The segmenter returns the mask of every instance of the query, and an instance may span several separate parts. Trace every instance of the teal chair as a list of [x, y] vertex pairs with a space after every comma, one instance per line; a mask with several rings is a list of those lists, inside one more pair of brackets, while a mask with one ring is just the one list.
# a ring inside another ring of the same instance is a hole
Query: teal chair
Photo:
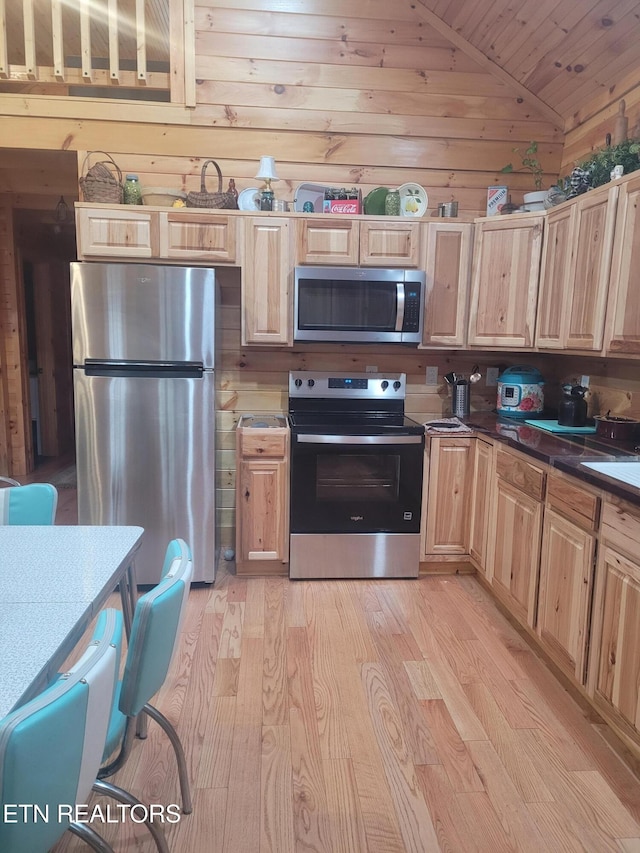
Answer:
[[[193, 565], [190, 550], [183, 540], [177, 539], [169, 543], [163, 567], [163, 574], [157, 586], [139, 598], [135, 610], [123, 676], [116, 689], [104, 758], [105, 763], [116, 753], [116, 757], [100, 769], [98, 777], [103, 780], [114, 774], [124, 763], [130, 753], [135, 735], [137, 716], [143, 713], [158, 723], [168, 736], [176, 756], [182, 800], [182, 810], [186, 815], [192, 811], [192, 805], [185, 754], [174, 726], [150, 702], [165, 681], [174, 652], [178, 645], [193, 571]], [[110, 787], [106, 783], [101, 792], [108, 793]]]
[[[84, 839], [93, 849], [102, 853], [113, 853], [112, 848], [86, 823], [74, 823], [69, 816], [70, 807], [76, 804], [86, 804], [99, 768], [107, 733], [110, 707], [118, 673], [118, 649], [121, 642], [122, 624], [115, 610], [105, 612], [102, 636], [93, 642], [75, 666], [56, 680], [47, 690], [0, 721], [0, 793], [4, 817], [8, 807], [11, 820], [0, 821], [0, 850], [4, 853], [44, 853], [68, 830]], [[29, 804], [28, 812], [12, 810], [12, 804]]]
[[6, 478], [0, 478], [6, 482], [15, 484], [4, 488], [0, 488], [0, 525], [49, 525], [54, 524], [58, 498], [58, 491], [53, 485], [44, 483], [35, 483], [24, 485], [20, 485]]

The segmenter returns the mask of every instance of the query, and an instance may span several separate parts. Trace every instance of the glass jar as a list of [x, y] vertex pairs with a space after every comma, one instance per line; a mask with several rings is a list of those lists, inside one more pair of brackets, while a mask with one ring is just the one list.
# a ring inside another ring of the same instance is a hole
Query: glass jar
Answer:
[[392, 216], [400, 216], [400, 195], [398, 189], [392, 189], [387, 194], [385, 198], [385, 215]]
[[273, 207], [274, 197], [274, 192], [270, 190], [263, 190], [260, 195], [260, 211], [272, 211]]
[[123, 190], [124, 203], [139, 205], [143, 204], [141, 189], [137, 174], [127, 174]]

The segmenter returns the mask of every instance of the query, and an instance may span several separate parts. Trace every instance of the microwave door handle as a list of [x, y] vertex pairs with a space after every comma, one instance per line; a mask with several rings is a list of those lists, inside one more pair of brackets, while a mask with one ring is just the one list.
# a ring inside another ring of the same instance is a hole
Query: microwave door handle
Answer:
[[405, 302], [405, 288], [404, 283], [398, 282], [396, 283], [397, 295], [397, 313], [395, 329], [396, 332], [402, 332], [404, 324]]

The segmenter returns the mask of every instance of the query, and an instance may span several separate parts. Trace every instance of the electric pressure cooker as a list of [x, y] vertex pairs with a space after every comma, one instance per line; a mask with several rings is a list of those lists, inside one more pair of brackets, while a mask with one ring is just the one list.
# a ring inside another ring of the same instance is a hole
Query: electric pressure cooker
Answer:
[[497, 411], [499, 415], [524, 419], [542, 413], [544, 406], [544, 395], [543, 391], [544, 381], [542, 375], [538, 369], [530, 366], [517, 365], [508, 368], [498, 377], [497, 388]]

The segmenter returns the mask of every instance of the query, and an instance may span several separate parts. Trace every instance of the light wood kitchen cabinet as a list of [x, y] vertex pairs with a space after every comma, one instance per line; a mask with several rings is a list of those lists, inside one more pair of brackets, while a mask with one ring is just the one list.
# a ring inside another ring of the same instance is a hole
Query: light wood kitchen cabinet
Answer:
[[541, 644], [561, 669], [580, 684], [585, 684], [590, 610], [593, 582], [596, 540], [594, 529], [597, 518], [598, 498], [586, 493], [592, 513], [583, 516], [580, 525], [565, 516], [572, 515], [574, 519], [581, 515], [574, 510], [584, 504], [585, 491], [580, 483], [575, 484], [554, 474], [549, 475], [547, 501], [544, 516], [540, 565], [540, 573], [536, 630]]
[[138, 207], [121, 205], [95, 207], [76, 205], [76, 234], [78, 258], [94, 260], [99, 257], [109, 259], [151, 259], [159, 256], [158, 220], [154, 212], [145, 210]]
[[289, 505], [289, 431], [287, 427], [257, 428], [239, 426], [236, 433], [236, 569], [238, 574], [286, 574], [288, 561]]
[[428, 557], [451, 557], [456, 558], [468, 554], [469, 509], [472, 483], [472, 450], [475, 439], [467, 437], [446, 437], [432, 436], [427, 440], [426, 457], [427, 469], [424, 481], [423, 500], [423, 529], [424, 533], [423, 556]]
[[637, 174], [620, 184], [615, 237], [609, 294], [605, 348], [607, 352], [640, 355], [640, 300], [638, 296], [638, 269], [640, 269], [640, 175]]
[[542, 502], [545, 484], [545, 471], [527, 461], [522, 455], [499, 448], [496, 455], [496, 466], [490, 528], [489, 558], [492, 564], [491, 588], [518, 620], [532, 628], [535, 622], [542, 520]]
[[360, 240], [359, 263], [364, 266], [377, 266], [418, 267], [420, 259], [421, 224], [407, 219], [401, 219], [393, 222], [373, 220], [375, 221], [360, 221]]
[[467, 318], [473, 233], [473, 224], [443, 221], [425, 224], [421, 267], [426, 271], [426, 288], [422, 345], [428, 347], [454, 347], [464, 346], [466, 339]]
[[559, 348], [586, 351], [600, 351], [603, 345], [606, 306], [612, 256], [618, 185], [607, 185], [584, 195], [548, 213], [546, 224], [536, 338], [537, 345], [546, 348]]
[[292, 345], [292, 273], [290, 238], [290, 222], [287, 218], [255, 216], [244, 219], [242, 223], [243, 246], [242, 251], [241, 315], [241, 337], [243, 345], [255, 344], [266, 345]]
[[565, 347], [566, 330], [570, 300], [570, 291], [567, 285], [571, 277], [571, 270], [573, 255], [573, 237], [575, 221], [573, 214], [573, 207], [568, 203], [548, 212], [544, 227], [544, 245], [542, 258], [536, 328], [536, 346], [559, 349]]
[[587, 689], [595, 705], [622, 734], [636, 745], [640, 744], [640, 598], [640, 511], [638, 507], [612, 499], [603, 504], [600, 537], [601, 541], [596, 570], [588, 680]]
[[496, 348], [523, 349], [533, 347], [542, 244], [544, 213], [489, 217], [476, 221], [474, 243], [468, 338], [468, 345]]
[[609, 546], [604, 546], [601, 550], [597, 566], [598, 587], [594, 607], [594, 629], [592, 641], [593, 699], [597, 707], [613, 718], [618, 727], [635, 741], [640, 743], [640, 708], [638, 686], [640, 674], [640, 566]]
[[420, 223], [409, 221], [366, 221], [347, 219], [336, 216], [300, 218], [296, 220], [296, 264], [312, 264], [417, 267], [420, 259]]
[[90, 259], [105, 258], [165, 260], [171, 262], [192, 263], [213, 262], [217, 264], [233, 264], [237, 263], [236, 234], [239, 221], [237, 216], [205, 210], [154, 208], [126, 205], [104, 205], [100, 206], [78, 203], [76, 207], [76, 224], [78, 257]]
[[187, 263], [195, 261], [213, 261], [220, 264], [234, 264], [236, 260], [236, 230], [239, 218], [233, 216], [220, 214], [193, 213], [189, 210], [159, 212], [159, 229], [160, 257], [181, 260]]
[[493, 485], [494, 448], [492, 443], [477, 437], [474, 442], [473, 453], [472, 488], [470, 509], [469, 554], [477, 570], [490, 580], [493, 568], [488, 560], [488, 547], [489, 523]]

